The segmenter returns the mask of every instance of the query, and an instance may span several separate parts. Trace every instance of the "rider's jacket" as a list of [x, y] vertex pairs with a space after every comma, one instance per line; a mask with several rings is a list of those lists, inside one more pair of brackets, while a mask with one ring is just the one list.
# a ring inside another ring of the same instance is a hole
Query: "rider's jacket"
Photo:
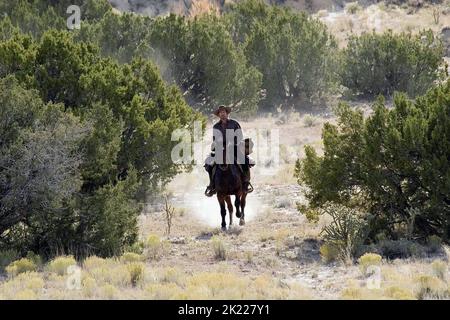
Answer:
[[[213, 151], [215, 151], [216, 161], [228, 159], [227, 162], [229, 164], [231, 159], [243, 159], [245, 162], [245, 156], [240, 148], [237, 148], [243, 139], [243, 135], [242, 130], [240, 125], [235, 119], [229, 119], [224, 126], [220, 120], [213, 127]], [[222, 151], [222, 159], [220, 156], [220, 151]]]

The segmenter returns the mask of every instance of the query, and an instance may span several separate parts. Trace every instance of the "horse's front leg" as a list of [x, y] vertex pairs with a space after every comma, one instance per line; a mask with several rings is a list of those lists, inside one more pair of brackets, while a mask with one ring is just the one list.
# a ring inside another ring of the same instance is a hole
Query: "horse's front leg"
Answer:
[[241, 205], [240, 200], [241, 194], [239, 193], [237, 194], [236, 195], [235, 203], [236, 211], [236, 216], [237, 218], [241, 218], [241, 214], [240, 205]]
[[221, 226], [223, 231], [227, 230], [226, 229], [226, 224], [225, 219], [226, 213], [225, 200], [225, 196], [217, 194], [217, 196], [220, 206], [222, 221]]
[[241, 207], [241, 215], [239, 224], [242, 226], [245, 225], [245, 211], [246, 199], [247, 193], [243, 193], [241, 197], [240, 203]]
[[228, 208], [229, 218], [229, 224], [231, 227], [233, 220], [233, 206], [231, 201], [231, 197], [230, 196], [226, 196], [225, 200]]

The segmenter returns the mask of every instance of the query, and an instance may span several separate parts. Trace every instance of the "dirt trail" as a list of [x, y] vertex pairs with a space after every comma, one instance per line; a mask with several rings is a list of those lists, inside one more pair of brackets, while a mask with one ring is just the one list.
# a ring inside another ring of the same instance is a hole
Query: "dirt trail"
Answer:
[[[281, 117], [266, 116], [250, 122], [240, 121], [245, 136], [252, 136], [256, 144], [254, 150], [258, 150], [258, 154], [252, 154], [257, 164], [252, 171], [252, 181], [255, 191], [247, 196], [246, 219], [246, 226], [238, 227], [238, 219], [234, 219], [235, 225], [226, 232], [220, 232], [221, 215], [216, 197], [207, 198], [203, 193], [208, 181], [207, 174], [200, 163], [192, 172], [178, 175], [169, 186], [170, 202], [179, 213], [174, 220], [170, 240], [172, 244], [170, 254], [158, 262], [159, 266], [175, 267], [190, 272], [218, 270], [251, 277], [262, 275], [268, 275], [278, 280], [284, 285], [297, 283], [311, 291], [311, 296], [315, 298], [337, 298], [338, 294], [347, 284], [347, 279], [358, 277], [358, 269], [354, 266], [348, 268], [335, 265], [326, 265], [322, 263], [319, 251], [321, 243], [318, 236], [325, 220], [318, 224], [309, 223], [297, 210], [296, 203], [304, 201], [304, 191], [294, 178], [294, 165], [296, 160], [302, 156], [304, 144], [310, 144], [321, 150], [321, 130], [325, 121], [334, 121], [333, 117], [314, 117], [314, 123], [310, 127], [304, 124], [305, 114], [294, 113]], [[164, 237], [164, 218], [160, 208], [156, 208], [155, 212], [145, 215], [141, 223], [144, 238], [152, 232]], [[222, 240], [227, 250], [227, 260], [218, 262], [214, 256], [211, 239], [213, 235], [218, 235]], [[279, 137], [278, 159], [270, 158], [270, 151], [274, 146], [264, 141], [267, 136]], [[208, 145], [208, 135], [204, 145]]]
[[[173, 267], [189, 272], [217, 270], [231, 272], [238, 275], [253, 277], [268, 275], [275, 278], [284, 285], [299, 284], [309, 290], [314, 298], [334, 299], [345, 286], [347, 279], [355, 278], [358, 273], [357, 268], [332, 265], [324, 265], [321, 261], [319, 250], [321, 242], [317, 238], [320, 226], [311, 224], [297, 211], [295, 203], [303, 199], [303, 189], [297, 184], [285, 184], [281, 183], [267, 184], [268, 177], [264, 182], [254, 182], [255, 191], [248, 195], [248, 204], [246, 212], [246, 225], [239, 228], [236, 217], [233, 225], [226, 233], [219, 230], [221, 220], [219, 206], [215, 197], [207, 198], [202, 194], [207, 181], [205, 172], [195, 172], [179, 176], [171, 186], [172, 195], [169, 202], [181, 212], [175, 218], [169, 240], [171, 244], [170, 254], [158, 262], [158, 266]], [[152, 233], [164, 235], [164, 218], [162, 212], [153, 212], [143, 217], [142, 224], [145, 235]], [[218, 262], [214, 256], [211, 239], [215, 234], [221, 238], [227, 250], [227, 260]], [[192, 186], [193, 180], [199, 182]]]

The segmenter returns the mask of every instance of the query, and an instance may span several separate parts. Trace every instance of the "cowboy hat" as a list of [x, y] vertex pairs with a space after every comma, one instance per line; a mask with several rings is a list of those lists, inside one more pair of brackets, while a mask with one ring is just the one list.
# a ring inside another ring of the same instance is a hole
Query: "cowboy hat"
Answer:
[[228, 115], [231, 111], [231, 107], [225, 106], [226, 105], [221, 105], [216, 109], [218, 110], [214, 111], [214, 115], [218, 116], [220, 111], [224, 108], [227, 113]]

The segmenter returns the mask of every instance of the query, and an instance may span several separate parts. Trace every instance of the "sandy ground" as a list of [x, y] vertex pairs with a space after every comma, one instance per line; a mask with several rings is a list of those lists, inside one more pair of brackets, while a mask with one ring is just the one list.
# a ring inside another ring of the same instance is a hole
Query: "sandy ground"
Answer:
[[355, 11], [354, 13], [344, 10], [333, 12], [322, 10], [315, 14], [321, 21], [325, 23], [332, 33], [337, 39], [340, 47], [345, 47], [348, 37], [352, 35], [359, 35], [364, 32], [374, 32], [381, 33], [389, 29], [395, 32], [411, 32], [416, 35], [420, 30], [431, 29], [435, 34], [439, 34], [444, 27], [450, 27], [450, 11], [448, 3], [415, 9], [411, 7], [404, 8], [397, 6], [387, 6], [382, 2]]

